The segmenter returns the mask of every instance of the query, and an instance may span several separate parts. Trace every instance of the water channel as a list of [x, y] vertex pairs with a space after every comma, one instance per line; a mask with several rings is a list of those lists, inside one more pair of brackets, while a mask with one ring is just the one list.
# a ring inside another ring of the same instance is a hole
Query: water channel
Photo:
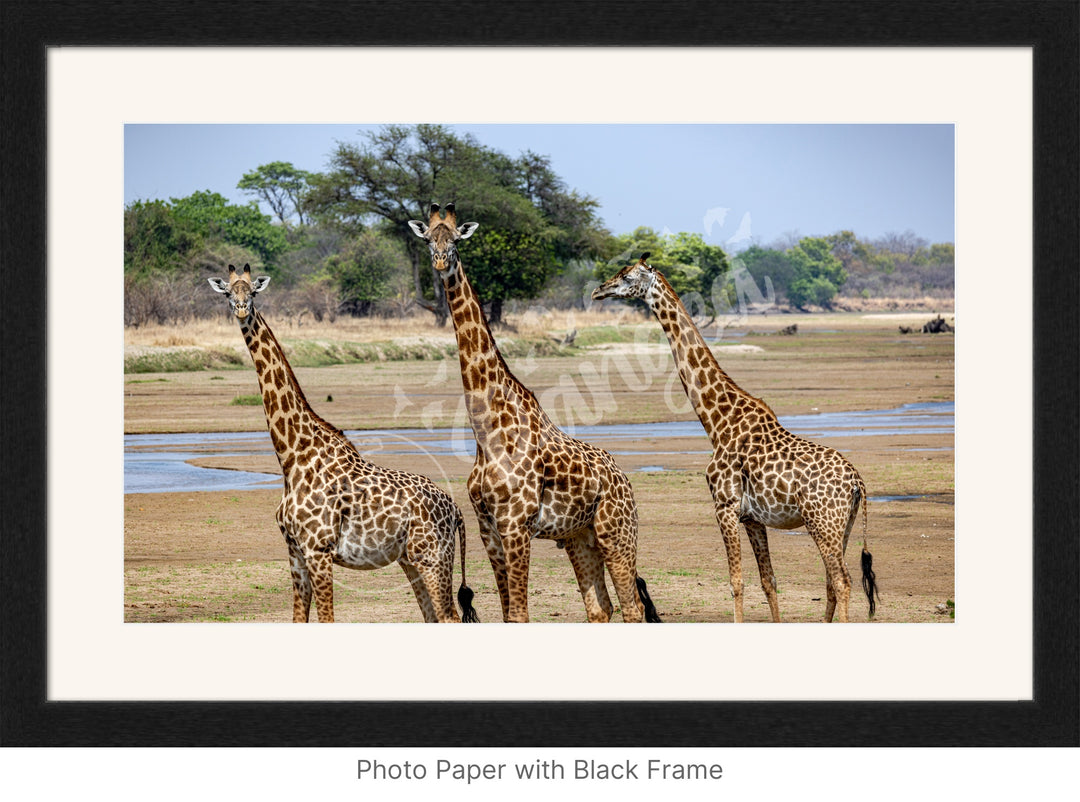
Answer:
[[[266, 455], [274, 453], [267, 431], [253, 432], [125, 435], [124, 442], [124, 493], [146, 493], [244, 490], [281, 485], [280, 475], [201, 467], [189, 463], [195, 458]], [[933, 402], [904, 405], [895, 409], [785, 416], [779, 419], [789, 431], [811, 439], [850, 436], [871, 436], [954, 433], [954, 402]], [[357, 430], [345, 432], [362, 453], [377, 461], [377, 454], [448, 456], [470, 459], [476, 450], [470, 429], [395, 429], [391, 430]], [[654, 454], [660, 463], [665, 453], [692, 453], [681, 442], [677, 451], [665, 452], [662, 448], [643, 451], [633, 445], [637, 441], [701, 437], [701, 454], [711, 453], [702, 426], [698, 420], [676, 422], [579, 426], [567, 431], [584, 441], [596, 441], [616, 456]], [[643, 470], [663, 470], [662, 464], [646, 466]]]

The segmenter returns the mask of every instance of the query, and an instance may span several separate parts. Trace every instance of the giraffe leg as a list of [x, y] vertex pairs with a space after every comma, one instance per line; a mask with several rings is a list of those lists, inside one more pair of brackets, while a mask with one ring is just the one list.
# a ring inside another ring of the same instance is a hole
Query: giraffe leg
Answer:
[[479, 533], [493, 570], [497, 590], [499, 594], [504, 622], [508, 621], [509, 609], [509, 600], [506, 559], [501, 538], [497, 530], [494, 519], [482, 506], [475, 506], [477, 516]]
[[607, 590], [604, 573], [604, 561], [602, 553], [596, 544], [593, 533], [589, 532], [579, 537], [565, 540], [565, 549], [573, 567], [587, 612], [589, 622], [609, 622], [614, 610]]
[[504, 622], [509, 621], [509, 597], [507, 581], [506, 559], [501, 537], [494, 517], [488, 509], [482, 498], [482, 481], [484, 466], [479, 460], [474, 464], [467, 481], [471, 503], [477, 518], [480, 537], [492, 567], [497, 590], [499, 594]]
[[502, 536], [502, 547], [505, 551], [505, 568], [508, 599], [506, 621], [510, 623], [525, 623], [529, 622], [528, 603], [528, 585], [531, 549], [531, 534], [523, 520], [511, 521]]
[[457, 532], [451, 531], [443, 538], [435, 526], [418, 523], [411, 527], [406, 544], [406, 554], [402, 562], [424, 614], [427, 622], [436, 621], [441, 623], [460, 622], [460, 617], [454, 604], [452, 588], [452, 573], [454, 554], [454, 539]]
[[286, 525], [286, 498], [284, 495], [275, 512], [275, 519], [286, 542], [289, 551], [291, 584], [293, 589], [293, 623], [306, 623], [309, 619], [310, 608], [312, 599], [312, 590], [310, 577], [302, 551], [299, 547], [297, 538], [292, 535]]
[[741, 502], [740, 465], [730, 453], [715, 453], [706, 471], [706, 477], [714, 503], [714, 510], [725, 547], [729, 571], [729, 579], [734, 608], [734, 623], [743, 623], [743, 585], [740, 535], [738, 527]]
[[405, 561], [399, 562], [411, 585], [424, 618], [425, 623], [434, 623], [439, 621], [430, 593], [420, 573], [415, 566]]
[[780, 622], [780, 617], [776, 588], [776, 579], [772, 568], [767, 540], [767, 534], [765, 526], [755, 521], [745, 521], [744, 525], [757, 562], [761, 584], [769, 604], [771, 617], [773, 622]]
[[636, 510], [631, 496], [627, 505], [627, 498], [605, 496], [598, 505], [594, 516], [593, 527], [598, 545], [618, 596], [624, 623], [639, 623], [644, 621], [644, 606], [637, 591], [636, 553], [637, 549], [637, 525]]
[[[310, 610], [312, 599], [312, 587], [311, 578], [302, 552], [295, 544], [293, 540], [286, 534], [290, 557], [290, 571], [293, 590], [293, 623], [306, 623], [309, 619]], [[282, 531], [286, 533], [283, 526]]]
[[715, 506], [715, 511], [718, 523], [720, 527], [726, 552], [729, 571], [730, 588], [734, 605], [734, 623], [742, 623], [744, 619], [743, 606], [743, 581], [741, 563], [741, 546], [738, 525], [738, 516], [736, 504], [719, 502]]
[[837, 599], [835, 589], [833, 585], [831, 577], [827, 571], [826, 581], [827, 603], [823, 621], [830, 624], [833, 619], [837, 603]]
[[848, 617], [851, 583], [850, 576], [844, 560], [842, 547], [843, 531], [824, 527], [807, 520], [807, 529], [818, 548], [825, 567], [827, 579], [827, 603], [824, 622], [832, 622], [834, 611], [840, 623], [848, 623]]
[[306, 561], [311, 580], [318, 616], [318, 623], [332, 623], [334, 619], [334, 596], [332, 566], [332, 558], [329, 553], [322, 551], [317, 551], [306, 554]]

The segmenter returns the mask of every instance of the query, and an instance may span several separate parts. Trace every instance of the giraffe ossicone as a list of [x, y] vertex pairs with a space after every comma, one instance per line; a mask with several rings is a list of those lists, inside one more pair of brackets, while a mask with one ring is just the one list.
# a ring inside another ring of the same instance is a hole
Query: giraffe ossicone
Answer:
[[[313, 594], [320, 623], [334, 621], [333, 565], [362, 570], [377, 569], [397, 562], [406, 574], [426, 622], [477, 621], [472, 594], [465, 581], [465, 531], [463, 515], [451, 497], [426, 477], [377, 466], [363, 458], [345, 434], [315, 413], [309, 405], [280, 344], [254, 303], [255, 296], [269, 284], [269, 277], [252, 278], [249, 264], [240, 273], [230, 264], [228, 279], [208, 278], [212, 289], [226, 295], [256, 367], [268, 428], [284, 479], [283, 495], [275, 517], [288, 546], [292, 579], [294, 623], [308, 621]], [[458, 594], [461, 616], [454, 605], [452, 579], [456, 541], [460, 542], [462, 579]]]
[[767, 404], [744, 391], [723, 371], [679, 297], [663, 274], [647, 263], [650, 253], [644, 253], [636, 263], [625, 267], [591, 293], [592, 299], [631, 298], [645, 301], [666, 333], [685, 392], [710, 438], [713, 452], [706, 474], [727, 555], [736, 622], [743, 621], [743, 585], [738, 524], [743, 523], [754, 552], [773, 621], [780, 621], [775, 578], [769, 554], [766, 526], [790, 530], [804, 525], [817, 547], [826, 569], [827, 599], [824, 621], [832, 621], [835, 612], [841, 622], [848, 621], [851, 580], [845, 561], [847, 543], [861, 504], [863, 513], [864, 541], [862, 553], [863, 585], [872, 619], [878, 592], [870, 554], [866, 547], [867, 507], [866, 487], [854, 466], [836, 450], [796, 436], [783, 427]]
[[409, 225], [429, 246], [433, 267], [443, 283], [455, 329], [468, 418], [477, 443], [476, 458], [468, 479], [469, 494], [495, 576], [505, 622], [527, 622], [529, 565], [532, 538], [554, 539], [565, 549], [573, 566], [590, 622], [608, 622], [614, 610], [606, 587], [605, 567], [618, 595], [624, 622], [660, 621], [636, 566], [638, 526], [637, 510], [629, 480], [606, 451], [568, 436], [552, 423], [531, 391], [514, 377], [495, 343], [477, 295], [458, 257], [456, 243], [474, 234], [477, 223], [457, 224], [455, 205], [448, 203], [443, 209], [432, 203], [428, 221], [412, 220]]

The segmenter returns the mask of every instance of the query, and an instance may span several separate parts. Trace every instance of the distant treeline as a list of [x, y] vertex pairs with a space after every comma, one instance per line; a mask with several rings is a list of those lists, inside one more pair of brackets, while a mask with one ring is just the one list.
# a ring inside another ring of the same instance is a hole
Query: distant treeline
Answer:
[[[181, 199], [136, 201], [125, 208], [125, 323], [135, 327], [149, 322], [168, 323], [222, 314], [218, 299], [206, 289], [205, 277], [224, 274], [229, 263], [273, 276], [276, 290], [263, 301], [278, 313], [297, 319], [333, 320], [339, 315], [407, 315], [418, 307], [429, 310], [441, 324], [448, 319], [441, 284], [431, 271], [426, 246], [407, 229], [409, 219], [425, 219], [429, 202], [455, 201], [464, 216], [481, 224], [463, 257], [494, 325], [501, 322], [505, 302], [522, 299], [561, 309], [584, 304], [591, 286], [646, 250], [680, 293], [697, 293], [707, 313], [736, 301], [736, 274], [743, 267], [763, 290], [768, 276], [778, 302], [800, 308], [830, 306], [838, 296], [951, 297], [953, 284], [953, 245], [929, 243], [908, 232], [867, 242], [846, 231], [823, 237], [796, 237], [730, 254], [694, 233], [660, 234], [644, 226], [628, 234], [614, 235], [598, 220], [598, 200], [566, 186], [546, 157], [527, 151], [515, 159], [438, 125], [386, 126], [358, 144], [338, 143], [325, 173], [305, 172], [284, 161], [265, 164], [242, 176], [237, 186], [254, 197], [247, 205], [230, 204], [222, 195], [206, 190]], [[264, 201], [274, 214], [264, 215], [255, 199]]]

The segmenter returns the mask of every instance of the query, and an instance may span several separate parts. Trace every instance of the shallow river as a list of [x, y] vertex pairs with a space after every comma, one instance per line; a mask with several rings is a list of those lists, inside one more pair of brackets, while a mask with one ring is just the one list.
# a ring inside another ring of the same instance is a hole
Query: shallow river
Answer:
[[[124, 493], [144, 493], [245, 490], [280, 485], [280, 475], [200, 467], [188, 463], [192, 458], [243, 456], [274, 453], [267, 431], [251, 433], [213, 433], [126, 435], [124, 439]], [[951, 401], [903, 405], [897, 409], [788, 416], [780, 417], [781, 423], [791, 432], [810, 438], [954, 433], [954, 405]], [[350, 431], [345, 432], [361, 452], [377, 461], [377, 454], [452, 456], [470, 458], [475, 452], [475, 443], [469, 429], [398, 429]], [[698, 420], [661, 423], [578, 426], [569, 430], [574, 436], [587, 441], [600, 441], [613, 455], [654, 454], [659, 458], [665, 453], [662, 448], [643, 451], [634, 447], [634, 441], [701, 437], [703, 454], [710, 453], [703, 427]], [[662, 470], [662, 466], [648, 466], [642, 470]], [[677, 453], [690, 453], [685, 448]]]

